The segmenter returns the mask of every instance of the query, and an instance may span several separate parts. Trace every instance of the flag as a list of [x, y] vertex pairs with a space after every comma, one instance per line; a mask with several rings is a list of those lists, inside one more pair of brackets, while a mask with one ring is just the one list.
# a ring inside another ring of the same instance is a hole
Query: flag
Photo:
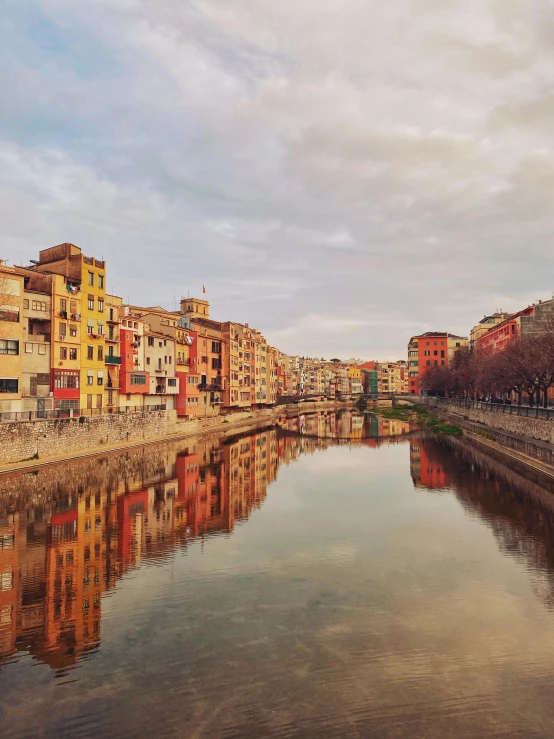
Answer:
[[206, 290], [205, 286], [203, 286], [202, 291], [205, 295], [206, 292]]

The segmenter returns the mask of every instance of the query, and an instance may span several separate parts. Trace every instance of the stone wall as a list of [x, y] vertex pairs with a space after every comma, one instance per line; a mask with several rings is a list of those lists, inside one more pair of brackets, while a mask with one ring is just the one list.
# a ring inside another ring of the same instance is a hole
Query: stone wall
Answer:
[[[554, 420], [550, 420], [521, 416], [507, 412], [503, 413], [497, 411], [465, 408], [449, 403], [441, 403], [437, 406], [437, 410], [446, 412], [450, 414], [459, 416], [470, 421], [487, 427], [504, 431], [513, 434], [532, 438], [554, 444]], [[427, 405], [435, 405], [433, 398], [426, 398]]]
[[59, 457], [69, 458], [83, 453], [98, 452], [115, 447], [122, 447], [165, 437], [203, 433], [207, 431], [220, 430], [225, 436], [261, 426], [272, 425], [280, 418], [318, 411], [335, 410], [348, 405], [329, 401], [287, 405], [270, 409], [239, 412], [194, 420], [179, 420], [174, 410], [148, 412], [27, 422], [0, 423], [0, 465], [6, 465], [37, 458], [41, 460]]
[[6, 423], [0, 425], [0, 464], [6, 464], [29, 459], [37, 455], [40, 459], [62, 455], [70, 456], [80, 452], [114, 444], [140, 441], [159, 436], [175, 434], [178, 429], [176, 411], [160, 411], [156, 412], [126, 414], [106, 415], [98, 417]]

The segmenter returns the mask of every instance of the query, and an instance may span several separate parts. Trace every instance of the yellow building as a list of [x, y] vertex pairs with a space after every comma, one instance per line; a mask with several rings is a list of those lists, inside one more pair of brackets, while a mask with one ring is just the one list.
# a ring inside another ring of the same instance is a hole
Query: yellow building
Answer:
[[119, 397], [121, 385], [120, 378], [121, 355], [119, 321], [123, 315], [122, 298], [111, 295], [106, 295], [105, 303], [106, 323], [105, 343], [106, 347], [104, 359], [106, 368], [105, 389], [105, 400], [104, 404], [108, 412], [116, 412], [119, 407]]
[[53, 303], [54, 333], [52, 346], [54, 377], [54, 394], [57, 409], [82, 407], [88, 409], [103, 409], [106, 371], [104, 364], [106, 315], [105, 310], [106, 284], [105, 262], [84, 255], [79, 247], [69, 243], [65, 243], [39, 251], [39, 263], [32, 268], [39, 272], [56, 275], [53, 290]]
[[106, 297], [105, 284], [105, 262], [81, 255], [81, 310], [83, 330], [81, 336], [81, 407], [89, 409], [101, 409], [104, 405], [104, 390], [106, 386], [105, 351], [106, 320], [105, 301]]
[[470, 346], [474, 347], [478, 339], [486, 333], [493, 327], [498, 324], [503, 322], [510, 314], [503, 312], [497, 312], [484, 317], [479, 323], [472, 328], [470, 334]]
[[361, 377], [361, 368], [354, 366], [349, 366], [347, 371], [350, 384], [350, 392], [353, 394], [358, 394], [363, 392]]
[[450, 334], [449, 333], [447, 338], [448, 356], [448, 360], [449, 364], [453, 361], [455, 353], [460, 349], [468, 347], [468, 341], [467, 337], [462, 337]]
[[22, 385], [22, 363], [21, 354], [23, 350], [23, 325], [22, 321], [23, 307], [24, 281], [23, 276], [16, 273], [15, 269], [8, 267], [0, 262], [0, 412], [17, 412], [21, 410]]

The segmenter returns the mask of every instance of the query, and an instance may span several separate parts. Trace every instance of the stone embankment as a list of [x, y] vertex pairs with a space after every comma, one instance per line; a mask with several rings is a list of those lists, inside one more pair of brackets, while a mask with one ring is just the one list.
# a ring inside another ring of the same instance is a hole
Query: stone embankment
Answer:
[[438, 410], [486, 427], [554, 444], [554, 420], [549, 420], [499, 412], [495, 410], [487, 410], [462, 407], [453, 403], [440, 403], [437, 407], [434, 398], [425, 398], [426, 404], [431, 407], [435, 406]]
[[213, 431], [221, 431], [228, 435], [274, 424], [280, 419], [310, 412], [335, 410], [351, 406], [351, 404], [329, 401], [288, 405], [274, 408], [241, 412], [195, 420], [180, 420], [174, 411], [155, 411], [143, 413], [105, 415], [101, 416], [0, 424], [0, 471], [10, 471], [19, 467], [31, 467], [47, 462], [58, 461], [85, 454], [107, 452], [163, 439], [185, 437]]
[[425, 405], [452, 423], [461, 427], [465, 435], [481, 446], [504, 454], [548, 475], [554, 474], [554, 421], [482, 409], [461, 407], [453, 403], [442, 402], [437, 404], [434, 398], [423, 398], [416, 401]]

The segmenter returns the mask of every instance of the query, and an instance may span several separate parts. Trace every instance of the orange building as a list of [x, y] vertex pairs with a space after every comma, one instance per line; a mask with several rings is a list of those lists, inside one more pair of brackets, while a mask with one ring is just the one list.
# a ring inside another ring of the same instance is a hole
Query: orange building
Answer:
[[427, 372], [433, 367], [448, 367], [458, 349], [463, 346], [467, 346], [468, 342], [465, 337], [459, 337], [448, 333], [438, 332], [428, 332], [411, 338], [408, 347], [408, 359], [409, 391], [410, 395], [420, 395], [421, 381]]

